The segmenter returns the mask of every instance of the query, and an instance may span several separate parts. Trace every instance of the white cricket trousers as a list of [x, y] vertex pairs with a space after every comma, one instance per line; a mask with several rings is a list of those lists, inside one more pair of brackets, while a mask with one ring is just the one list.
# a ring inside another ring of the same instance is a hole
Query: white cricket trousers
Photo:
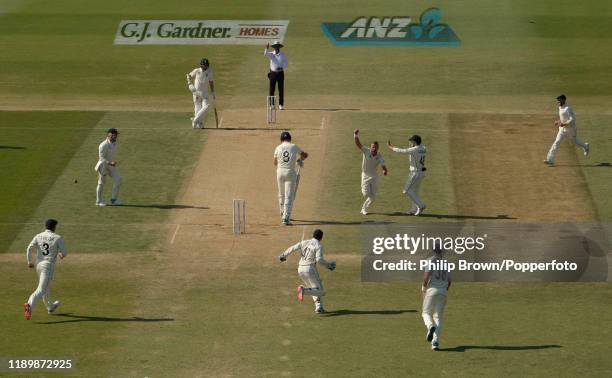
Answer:
[[375, 199], [376, 194], [378, 189], [378, 177], [372, 177], [366, 176], [362, 174], [361, 181], [361, 187], [362, 195], [366, 198], [362, 206], [362, 211], [367, 212], [370, 206], [371, 206]]
[[425, 176], [424, 172], [411, 171], [406, 181], [403, 193], [407, 195], [411, 199], [413, 203], [412, 210], [416, 210], [415, 206], [424, 209], [425, 205], [420, 198], [418, 192], [422, 181]]
[[580, 147], [586, 151], [587, 146], [584, 142], [577, 137], [577, 130], [575, 126], [570, 126], [566, 127], [560, 127], [555, 140], [552, 145], [548, 153], [547, 157], [547, 161], [554, 164], [555, 160], [556, 154], [561, 144], [564, 139], [569, 138], [571, 143]]
[[193, 96], [194, 108], [194, 118], [192, 124], [194, 126], [199, 124], [203, 127], [204, 126], [205, 114], [208, 111], [210, 104], [208, 100], [208, 96], [201, 97], [194, 94]]
[[38, 287], [31, 295], [28, 300], [28, 304], [32, 307], [30, 308], [33, 309], [36, 302], [42, 298], [43, 302], [48, 309], [52, 308], [53, 302], [51, 299], [50, 291], [51, 283], [54, 274], [55, 264], [49, 261], [43, 261], [36, 264], [36, 269], [39, 279]]
[[433, 339], [433, 341], [438, 341], [440, 336], [444, 310], [447, 296], [447, 289], [428, 288], [425, 294], [423, 302], [422, 316], [426, 327], [429, 329], [434, 325], [436, 328]]
[[315, 265], [308, 265], [306, 266], [299, 266], [298, 270], [298, 274], [300, 278], [304, 284], [304, 289], [303, 294], [312, 296], [315, 303], [317, 302], [321, 305], [322, 297], [326, 294], [324, 289], [317, 269]]
[[280, 210], [283, 220], [289, 221], [291, 215], [294, 197], [295, 186], [297, 178], [296, 172], [292, 169], [279, 168], [277, 171], [278, 197]]
[[111, 199], [117, 199], [122, 179], [117, 168], [107, 164], [103, 173], [98, 172], [98, 183], [96, 192], [97, 198], [97, 203], [103, 202], [103, 192], [106, 181], [107, 176], [110, 176], [113, 180], [113, 185], [111, 195]]

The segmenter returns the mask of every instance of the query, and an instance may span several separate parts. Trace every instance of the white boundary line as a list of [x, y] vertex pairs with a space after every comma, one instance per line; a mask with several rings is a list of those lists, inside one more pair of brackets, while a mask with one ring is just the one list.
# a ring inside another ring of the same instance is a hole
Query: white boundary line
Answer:
[[173, 244], [180, 228], [180, 224], [177, 224], [176, 228], [171, 240], [170, 244]]

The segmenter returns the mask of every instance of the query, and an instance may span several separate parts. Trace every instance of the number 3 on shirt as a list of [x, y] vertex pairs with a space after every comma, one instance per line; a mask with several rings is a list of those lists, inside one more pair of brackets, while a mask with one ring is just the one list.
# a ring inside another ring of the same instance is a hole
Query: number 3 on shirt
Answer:
[[49, 255], [49, 249], [50, 247], [48, 243], [43, 243], [42, 248], [43, 246], [44, 251], [41, 253], [45, 256]]

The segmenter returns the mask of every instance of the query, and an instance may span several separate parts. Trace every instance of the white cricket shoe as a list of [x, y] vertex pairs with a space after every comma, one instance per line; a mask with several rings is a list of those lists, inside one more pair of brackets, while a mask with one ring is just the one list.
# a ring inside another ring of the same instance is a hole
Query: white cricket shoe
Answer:
[[122, 205], [122, 202], [118, 199], [111, 199], [111, 205], [115, 206]]
[[284, 108], [284, 106], [283, 105], [279, 105], [279, 110], [283, 110]]
[[98, 202], [96, 202], [96, 206], [103, 207], [107, 205], [102, 201]]
[[363, 209], [359, 212], [363, 215], [368, 215], [369, 213], [365, 210]]
[[316, 315], [317, 314], [321, 314], [325, 313], [325, 309], [321, 306], [317, 306], [315, 310]]
[[413, 216], [415, 215], [417, 210], [412, 210], [405, 212], [406, 215]]
[[54, 312], [60, 305], [61, 304], [60, 301], [56, 301], [54, 302], [53, 302], [51, 307], [49, 308], [48, 309], [48, 314], [50, 314]]
[[587, 157], [589, 156], [590, 148], [590, 147], [589, 143], [585, 143], [585, 147], [586, 146], [584, 150], [584, 156]]
[[555, 164], [554, 163], [546, 159], [546, 160], [543, 161], [544, 163], [551, 166]]
[[439, 342], [437, 341], [436, 341], [432, 342], [431, 350], [432, 349], [434, 351], [439, 351]]
[[417, 210], [415, 211], [414, 216], [418, 216], [423, 213], [423, 212], [426, 208], [425, 204], [423, 207], [417, 207]]

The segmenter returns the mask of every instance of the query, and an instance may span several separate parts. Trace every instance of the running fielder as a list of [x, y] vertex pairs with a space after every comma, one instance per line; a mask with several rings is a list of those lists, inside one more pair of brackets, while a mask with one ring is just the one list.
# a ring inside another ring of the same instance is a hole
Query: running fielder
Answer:
[[191, 118], [193, 129], [200, 129], [204, 128], [204, 123], [205, 115], [210, 106], [208, 91], [209, 87], [213, 101], [216, 97], [214, 89], [213, 73], [209, 66], [209, 61], [206, 57], [200, 60], [200, 68], [195, 69], [186, 75], [187, 79], [188, 87], [193, 96], [194, 108], [194, 117]]
[[451, 285], [450, 271], [445, 270], [431, 269], [430, 267], [439, 268], [434, 264], [438, 264], [441, 260], [442, 250], [438, 245], [434, 249], [434, 255], [429, 260], [431, 265], [425, 269], [423, 284], [422, 288], [423, 302], [422, 316], [427, 330], [426, 340], [431, 343], [432, 350], [439, 351], [439, 342], [444, 310], [448, 291]]
[[291, 215], [297, 179], [296, 166], [298, 164], [302, 165], [304, 161], [309, 155], [299, 147], [291, 142], [292, 138], [289, 132], [285, 131], [280, 134], [281, 144], [277, 146], [274, 152], [274, 165], [277, 169], [278, 198], [282, 224], [286, 225], [290, 225]]
[[302, 241], [290, 247], [278, 257], [280, 262], [286, 261], [287, 257], [294, 252], [299, 251], [301, 256], [298, 268], [298, 274], [304, 284], [298, 286], [297, 291], [298, 301], [303, 302], [303, 295], [311, 295], [315, 305], [315, 313], [320, 314], [325, 312], [322, 302], [322, 297], [326, 294], [321, 281], [316, 265], [319, 264], [333, 271], [336, 267], [336, 261], [329, 262], [324, 259], [323, 254], [323, 247], [321, 243], [323, 236], [323, 231], [317, 228], [313, 233], [313, 239]]
[[404, 149], [398, 148], [392, 145], [390, 141], [388, 141], [388, 147], [393, 151], [398, 153], [410, 155], [410, 173], [406, 181], [403, 192], [405, 194], [412, 200], [413, 204], [412, 209], [405, 214], [417, 216], [423, 213], [426, 206], [420, 198], [418, 193], [420, 185], [424, 177], [426, 169], [424, 165], [425, 164], [426, 148], [421, 143], [422, 141], [420, 135], [414, 135], [409, 139], [411, 147]]
[[[59, 306], [60, 302], [51, 300], [50, 291], [51, 282], [53, 278], [56, 260], [58, 256], [62, 259], [67, 255], [67, 253], [62, 236], [58, 235], [55, 231], [58, 222], [53, 219], [49, 219], [45, 222], [46, 230], [36, 235], [27, 248], [27, 261], [29, 269], [35, 266], [39, 279], [39, 283], [37, 288], [31, 295], [28, 300], [24, 305], [24, 316], [26, 320], [30, 320], [33, 308], [37, 301], [42, 298], [49, 314], [53, 313]], [[32, 253], [36, 247], [37, 250], [36, 266], [32, 258]]]
[[588, 157], [589, 153], [589, 143], [586, 143], [577, 138], [576, 117], [572, 108], [566, 104], [566, 96], [562, 94], [556, 98], [558, 106], [559, 120], [555, 121], [555, 124], [558, 128], [558, 132], [556, 138], [549, 151], [546, 160], [543, 162], [549, 165], [554, 165], [556, 155], [561, 143], [565, 138], [569, 138], [572, 143], [582, 148], [585, 157]]
[[116, 159], [117, 151], [117, 140], [119, 132], [116, 128], [110, 128], [107, 132], [107, 137], [99, 146], [99, 160], [94, 169], [98, 174], [98, 181], [96, 193], [97, 198], [96, 203], [97, 206], [107, 206], [103, 199], [103, 191], [107, 176], [111, 176], [113, 180], [113, 185], [111, 195], [111, 205], [121, 205], [121, 202], [118, 197], [121, 181], [122, 180], [117, 168], [117, 163]]
[[363, 215], [368, 215], [368, 209], [374, 201], [378, 187], [378, 173], [377, 169], [379, 165], [382, 167], [383, 173], [387, 177], [388, 171], [383, 156], [379, 152], [379, 145], [377, 141], [373, 142], [370, 146], [369, 149], [361, 144], [359, 137], [359, 129], [354, 130], [354, 138], [357, 148], [361, 151], [363, 156], [362, 160], [361, 189], [363, 195], [366, 199], [362, 206], [361, 213]]

